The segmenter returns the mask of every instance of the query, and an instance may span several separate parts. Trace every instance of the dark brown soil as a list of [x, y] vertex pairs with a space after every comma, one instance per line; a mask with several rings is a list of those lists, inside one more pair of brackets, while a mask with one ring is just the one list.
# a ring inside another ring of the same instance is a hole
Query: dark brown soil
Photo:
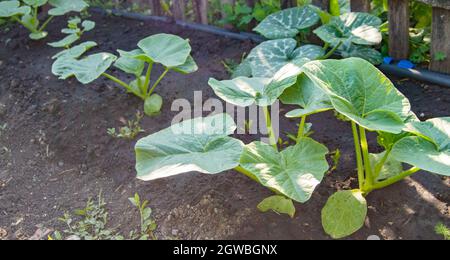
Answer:
[[[131, 118], [142, 105], [138, 99], [125, 93], [111, 82], [102, 79], [85, 87], [74, 80], [60, 81], [51, 74], [51, 57], [58, 51], [42, 42], [28, 41], [26, 30], [14, 28], [11, 32], [0, 32], [0, 125], [7, 123], [6, 130], [0, 132], [0, 229], [7, 230], [6, 239], [21, 239], [30, 237], [41, 226], [60, 229], [62, 224], [57, 220], [64, 212], [83, 207], [88, 197], [96, 197], [101, 190], [107, 202], [111, 218], [111, 226], [117, 227], [124, 234], [138, 225], [138, 217], [127, 199], [136, 192], [150, 201], [159, 226], [157, 233], [160, 238], [201, 239], [328, 239], [321, 226], [320, 211], [329, 196], [338, 189], [356, 187], [352, 140], [348, 123], [337, 121], [331, 112], [311, 117], [315, 132], [313, 137], [333, 150], [339, 147], [344, 155], [338, 170], [327, 177], [309, 202], [303, 205], [297, 204], [297, 216], [293, 219], [271, 213], [261, 214], [255, 206], [271, 192], [236, 172], [229, 172], [213, 176], [191, 173], [152, 182], [142, 182], [135, 179], [133, 142], [114, 139], [106, 134], [107, 128], [120, 126], [120, 117]], [[228, 77], [220, 61], [228, 58], [239, 59], [242, 53], [251, 49], [252, 44], [223, 38], [161, 23], [146, 23], [114, 17], [93, 16], [98, 25], [95, 32], [88, 33], [84, 39], [98, 41], [101, 50], [112, 52], [119, 48], [129, 50], [142, 38], [159, 32], [172, 33], [191, 39], [193, 54], [200, 67], [199, 72], [186, 76], [171, 74], [163, 81], [158, 91], [165, 99], [164, 112], [158, 117], [144, 119], [143, 126], [149, 134], [170, 126], [171, 118], [178, 113], [169, 111], [172, 100], [179, 98], [193, 99], [195, 91], [203, 91], [203, 100], [214, 96], [207, 84], [209, 77], [224, 79]], [[386, 239], [439, 239], [433, 229], [438, 222], [449, 223], [449, 180], [422, 171], [413, 177], [369, 196], [369, 216], [365, 227], [350, 238], [365, 239], [372, 234]], [[410, 98], [415, 112], [425, 118], [450, 115], [450, 89], [424, 85], [412, 81], [395, 79], [400, 90]], [[49, 29], [49, 42], [62, 37], [58, 32], [65, 23], [62, 19], [54, 21]], [[282, 124], [282, 131], [294, 132], [295, 122], [286, 120]], [[249, 137], [240, 137], [249, 142]]]

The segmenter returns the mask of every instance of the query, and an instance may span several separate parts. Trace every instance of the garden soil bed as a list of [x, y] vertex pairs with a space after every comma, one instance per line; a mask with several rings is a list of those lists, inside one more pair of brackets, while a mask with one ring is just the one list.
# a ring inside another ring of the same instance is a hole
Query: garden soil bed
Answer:
[[[84, 206], [87, 199], [102, 193], [110, 213], [110, 226], [115, 227], [123, 234], [138, 226], [137, 214], [127, 199], [137, 192], [144, 198], [149, 200], [158, 224], [157, 237], [165, 239], [328, 239], [321, 226], [320, 212], [328, 197], [337, 190], [356, 187], [356, 175], [351, 132], [348, 123], [337, 120], [331, 112], [311, 117], [315, 138], [333, 150], [339, 147], [343, 154], [341, 163], [336, 171], [328, 175], [308, 203], [296, 205], [297, 213], [294, 219], [272, 213], [261, 214], [255, 206], [271, 192], [238, 173], [232, 171], [214, 176], [192, 173], [144, 183], [135, 178], [133, 142], [115, 139], [106, 134], [107, 128], [120, 126], [120, 118], [132, 118], [137, 109], [142, 109], [142, 102], [107, 80], [99, 80], [85, 87], [74, 80], [61, 81], [51, 74], [51, 57], [58, 51], [42, 42], [29, 41], [25, 29], [14, 28], [11, 32], [0, 32], [0, 125], [5, 124], [7, 129], [0, 131], [0, 227], [2, 239], [25, 239], [30, 237], [40, 228], [63, 229], [58, 219], [65, 213]], [[165, 99], [162, 115], [142, 120], [146, 133], [153, 133], [169, 126], [176, 111], [170, 111], [172, 101], [178, 98], [194, 99], [194, 91], [203, 91], [203, 101], [214, 96], [207, 84], [209, 77], [224, 79], [229, 77], [220, 61], [230, 58], [237, 60], [252, 48], [252, 43], [233, 40], [206, 33], [187, 30], [173, 25], [153, 22], [142, 22], [115, 17], [105, 17], [96, 15], [91, 18], [97, 22], [96, 31], [85, 34], [84, 39], [99, 42], [99, 50], [113, 52], [117, 49], [131, 50], [141, 38], [160, 32], [176, 34], [191, 40], [193, 55], [200, 68], [198, 72], [185, 76], [172, 73], [163, 81], [158, 91]], [[449, 179], [420, 171], [414, 176], [381, 191], [374, 192], [368, 197], [369, 211], [365, 226], [350, 239], [365, 239], [371, 235], [377, 235], [384, 239], [440, 239], [434, 232], [434, 226], [439, 222], [449, 224]], [[399, 88], [411, 101], [414, 110], [422, 119], [450, 115], [450, 90], [407, 80], [393, 79]], [[66, 24], [63, 19], [58, 19], [50, 25], [48, 42], [62, 38], [59, 30]], [[282, 119], [281, 131], [294, 132], [296, 122]], [[237, 136], [247, 142], [251, 141], [251, 136]], [[373, 135], [370, 142], [376, 145]]]

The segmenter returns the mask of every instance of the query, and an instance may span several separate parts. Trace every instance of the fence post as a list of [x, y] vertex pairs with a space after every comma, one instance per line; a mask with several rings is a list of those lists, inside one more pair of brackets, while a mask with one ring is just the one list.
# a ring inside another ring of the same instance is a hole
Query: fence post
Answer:
[[[431, 57], [430, 70], [450, 74], [450, 10], [442, 8], [433, 7], [433, 15], [432, 34], [431, 53]], [[436, 59], [438, 56], [442, 56], [443, 60]]]
[[389, 0], [389, 10], [388, 14], [389, 18], [389, 55], [395, 59], [407, 59], [409, 56], [409, 29], [410, 25], [409, 18], [409, 0]]
[[173, 0], [172, 10], [173, 16], [176, 20], [185, 20], [185, 0]]
[[323, 10], [328, 11], [330, 6], [330, 1], [328, 0], [314, 0], [312, 1], [313, 5], [320, 7]]
[[352, 12], [370, 12], [371, 8], [370, 4], [370, 0], [351, 0], [351, 8]]
[[160, 0], [151, 0], [150, 2], [151, 12], [152, 10], [152, 15], [157, 16], [162, 16], [163, 14], [163, 12], [161, 6]]
[[196, 15], [196, 21], [202, 24], [208, 24], [208, 0], [192, 0], [193, 2], [194, 11]]

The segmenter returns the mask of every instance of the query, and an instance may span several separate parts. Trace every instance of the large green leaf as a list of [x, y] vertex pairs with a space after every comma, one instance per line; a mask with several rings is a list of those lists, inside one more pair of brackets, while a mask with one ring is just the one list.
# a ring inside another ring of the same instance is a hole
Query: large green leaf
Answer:
[[31, 11], [31, 7], [27, 6], [20, 7], [20, 2], [18, 1], [1, 1], [0, 4], [0, 17], [11, 17], [17, 15], [22, 15], [29, 14]]
[[55, 48], [65, 48], [69, 47], [78, 40], [81, 39], [79, 38], [81, 37], [76, 34], [71, 34], [67, 36], [59, 41], [50, 43], [47, 44]]
[[135, 147], [136, 153], [136, 169], [138, 174], [138, 178], [144, 180], [152, 180], [194, 171], [209, 174], [215, 174], [235, 168], [239, 165], [239, 160], [243, 150], [243, 143], [236, 139], [227, 136], [235, 132], [236, 126], [232, 118], [227, 114], [221, 114], [204, 118], [197, 118], [183, 122], [139, 140]]
[[139, 48], [141, 48], [144, 53], [135, 57], [143, 60], [147, 62], [154, 62], [159, 63], [166, 67], [176, 67], [185, 64], [189, 56], [191, 51], [191, 47], [189, 43], [189, 40], [185, 40], [180, 37], [175, 35], [165, 34], [158, 34], [146, 38], [142, 40], [138, 43]]
[[379, 28], [382, 23], [381, 19], [368, 13], [347, 13], [339, 17], [335, 17], [327, 24], [323, 25], [315, 30], [314, 33], [322, 39], [323, 41], [335, 46], [342, 42], [347, 44], [351, 43], [363, 45], [375, 45], [381, 43], [382, 39], [382, 36]]
[[80, 12], [90, 6], [84, 1], [82, 0], [69, 0], [71, 1], [63, 0], [49, 0], [50, 5], [54, 6], [53, 7], [53, 8], [49, 10], [48, 14], [54, 16], [61, 16], [66, 14], [70, 12]]
[[251, 106], [256, 103], [259, 106], [269, 106], [273, 104], [284, 91], [287, 88], [291, 86], [295, 83], [295, 80], [288, 81], [274, 82], [267, 78], [250, 78], [241, 77], [230, 80], [219, 81], [212, 78], [209, 80], [209, 84], [217, 95], [222, 99], [231, 104], [243, 107]]
[[418, 135], [403, 138], [393, 146], [392, 155], [396, 160], [412, 165], [427, 171], [446, 176], [450, 176], [450, 117], [432, 119], [425, 122], [413, 122], [409, 124], [405, 131]]
[[335, 239], [343, 238], [348, 236], [359, 230], [364, 224], [367, 213], [367, 203], [360, 190], [355, 190], [353, 191], [338, 191], [330, 197], [322, 211], [322, 224], [325, 232]]
[[240, 163], [241, 167], [253, 175], [262, 185], [275, 190], [288, 197], [294, 200], [302, 203], [308, 201], [316, 187], [322, 180], [326, 171], [330, 168], [325, 157], [328, 152], [326, 147], [309, 138], [302, 138], [297, 145], [292, 146], [279, 153], [273, 146], [260, 142], [255, 142], [250, 144], [245, 147]]
[[270, 210], [280, 214], [286, 214], [293, 218], [295, 214], [296, 210], [292, 200], [280, 195], [275, 195], [267, 198], [258, 204], [257, 208], [262, 212], [266, 212]]
[[97, 46], [97, 43], [92, 41], [88, 41], [75, 46], [69, 49], [65, 50], [62, 51], [53, 56], [52, 59], [56, 59], [64, 57], [65, 58], [78, 58], [86, 52], [92, 48]]
[[297, 105], [301, 107], [301, 109], [296, 109], [288, 113], [286, 116], [291, 118], [294, 117], [300, 117], [326, 111], [333, 108], [331, 102], [329, 98], [322, 89], [316, 86], [306, 75], [303, 74], [299, 76], [297, 81], [295, 85], [285, 90], [285, 91], [280, 97], [281, 102], [285, 104], [292, 105]]
[[52, 73], [57, 76], [61, 79], [66, 79], [70, 77], [75, 76], [78, 81], [84, 84], [90, 83], [100, 77], [112, 64], [116, 60], [116, 56], [108, 53], [100, 53], [88, 56], [84, 59], [78, 60], [74, 58], [60, 58], [55, 61], [52, 67]]
[[313, 82], [324, 90], [329, 96], [333, 105], [334, 109], [368, 130], [377, 131], [382, 131], [392, 133], [401, 133], [404, 127], [404, 123], [411, 115], [411, 107], [409, 101], [403, 94], [398, 91], [390, 80], [369, 62], [359, 58], [349, 58], [342, 60], [335, 60], [313, 61], [304, 65], [302, 69]]
[[297, 7], [283, 10], [276, 13], [270, 15], [259, 24], [254, 30], [269, 39], [274, 39], [293, 38], [303, 30], [311, 27], [318, 23], [320, 19], [319, 15], [314, 11], [314, 9], [308, 6], [301, 7]]
[[298, 64], [305, 63], [311, 60], [317, 59], [325, 54], [322, 47], [308, 44], [297, 48], [297, 41], [293, 39], [280, 39], [278, 40], [274, 40], [263, 42], [252, 50], [246, 60], [251, 65], [252, 75], [255, 77], [263, 77], [272, 78], [281, 68], [290, 63], [294, 63]]
[[134, 58], [137, 55], [139, 55], [143, 53], [141, 49], [138, 49], [130, 51], [129, 52], [121, 50], [117, 50], [120, 55], [120, 56], [114, 64], [114, 66], [118, 68], [126, 73], [133, 74], [137, 77], [141, 76], [145, 67], [145, 62], [141, 60]]

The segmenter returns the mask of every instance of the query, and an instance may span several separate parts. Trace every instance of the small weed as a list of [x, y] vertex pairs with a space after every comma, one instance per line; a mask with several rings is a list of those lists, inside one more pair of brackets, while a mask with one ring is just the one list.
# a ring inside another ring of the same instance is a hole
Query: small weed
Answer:
[[139, 111], [135, 114], [135, 119], [127, 121], [126, 122], [123, 118], [121, 121], [124, 125], [125, 126], [119, 128], [117, 132], [116, 128], [111, 128], [107, 130], [108, 135], [109, 135], [115, 138], [119, 138], [123, 139], [132, 140], [136, 138], [139, 134], [144, 132], [146, 131], [141, 128], [140, 124], [143, 117], [143, 114]]
[[107, 228], [108, 220], [108, 213], [106, 209], [106, 204], [100, 192], [96, 202], [90, 198], [87, 203], [85, 208], [73, 211], [75, 216], [69, 213], [65, 213], [63, 217], [58, 220], [66, 224], [67, 229], [62, 232], [57, 231], [48, 239], [55, 240], [62, 240], [65, 234], [66, 239], [75, 237], [76, 239], [85, 240], [123, 240], [124, 238], [113, 229]]
[[333, 165], [330, 169], [328, 173], [330, 174], [334, 172], [339, 166], [341, 157], [341, 151], [338, 149], [337, 148], [334, 152], [330, 153], [331, 158], [333, 163]]
[[142, 240], [157, 239], [153, 232], [156, 230], [157, 226], [151, 215], [152, 213], [152, 209], [148, 207], [148, 201], [146, 200], [141, 202], [140, 196], [136, 193], [134, 197], [129, 199], [132, 204], [139, 210], [140, 222], [140, 228], [131, 231], [128, 238], [127, 238], [122, 235], [114, 228], [108, 227], [109, 214], [106, 208], [106, 203], [102, 196], [101, 192], [98, 196], [97, 200], [88, 199], [85, 208], [76, 210], [72, 214], [66, 213], [59, 220], [65, 224], [67, 228], [61, 232], [56, 230], [52, 235], [47, 238], [50, 240], [123, 240], [127, 239], [134, 240]]
[[435, 230], [436, 234], [441, 235], [443, 236], [445, 240], [450, 240], [450, 230], [447, 226], [442, 223], [439, 223], [435, 226]]
[[434, 57], [435, 61], [443, 61], [447, 59], [447, 57], [445, 53], [443, 52], [438, 52], [436, 53], [435, 53]]
[[137, 193], [132, 197], [128, 200], [139, 210], [140, 220], [140, 231], [134, 231], [130, 232], [130, 239], [135, 240], [146, 240], [150, 239], [157, 240], [153, 232], [156, 230], [157, 226], [156, 222], [151, 217], [152, 212], [151, 208], [147, 207], [149, 202], [147, 200], [141, 201], [140, 197]]

